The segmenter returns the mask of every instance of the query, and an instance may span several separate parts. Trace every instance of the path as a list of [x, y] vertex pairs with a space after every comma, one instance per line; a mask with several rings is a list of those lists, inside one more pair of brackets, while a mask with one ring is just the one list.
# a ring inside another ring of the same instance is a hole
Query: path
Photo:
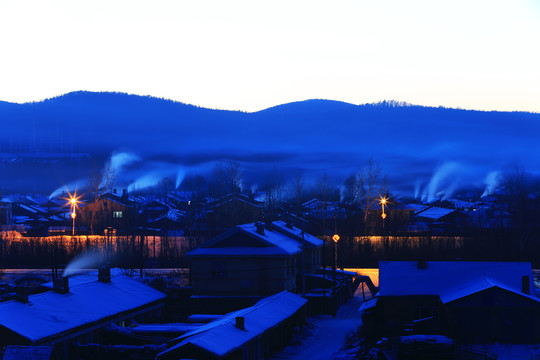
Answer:
[[[336, 317], [329, 315], [320, 315], [308, 318], [307, 322], [313, 325], [311, 336], [304, 338], [302, 345], [289, 345], [280, 352], [275, 355], [272, 359], [282, 359], [301, 360], [306, 359], [315, 360], [322, 359], [326, 360], [334, 358], [346, 359], [346, 357], [335, 355], [345, 342], [348, 334], [357, 330], [362, 324], [360, 314], [358, 310], [363, 301], [361, 287], [361, 285], [353, 297], [339, 309]], [[368, 291], [365, 298], [369, 299], [370, 295]]]

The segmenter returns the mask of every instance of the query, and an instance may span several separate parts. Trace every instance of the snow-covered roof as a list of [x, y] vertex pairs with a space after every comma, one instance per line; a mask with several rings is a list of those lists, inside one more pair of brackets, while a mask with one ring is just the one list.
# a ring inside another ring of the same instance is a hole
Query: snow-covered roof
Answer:
[[69, 277], [70, 285], [69, 293], [63, 294], [53, 291], [29, 296], [29, 302], [25, 304], [14, 300], [0, 303], [0, 325], [11, 330], [33, 342], [43, 342], [59, 334], [71, 331], [82, 326], [95, 323], [112, 316], [139, 308], [165, 298], [164, 294], [136, 280], [130, 278], [113, 269], [111, 273], [111, 283], [105, 283], [98, 280], [97, 273]]
[[414, 210], [417, 212], [424, 210], [430, 207], [429, 205], [412, 203], [404, 203], [403, 206], [405, 206], [407, 209]]
[[522, 291], [522, 276], [529, 276], [529, 289], [534, 290], [533, 276], [531, 264], [523, 262], [478, 262], [456, 261], [444, 261], [426, 262], [425, 268], [419, 267], [417, 262], [407, 261], [380, 261], [379, 266], [379, 296], [438, 295], [444, 303], [449, 302], [494, 286], [526, 296]]
[[[189, 344], [205, 350], [217, 356], [222, 357], [239, 348], [247, 342], [262, 334], [269, 329], [276, 326], [296, 313], [307, 301], [307, 300], [297, 295], [284, 291], [261, 300], [251, 307], [230, 313], [217, 320], [202, 326], [173, 340], [176, 344], [169, 349], [157, 355], [158, 358], [169, 353], [177, 351], [184, 346]], [[244, 317], [245, 330], [236, 327], [236, 317]]]
[[451, 213], [457, 211], [454, 209], [449, 209], [437, 207], [432, 207], [427, 209], [418, 211], [416, 212], [416, 216], [435, 220], [439, 219]]
[[[274, 225], [284, 232], [291, 235], [296, 236], [301, 239], [302, 239], [302, 230], [298, 228], [294, 227], [289, 227], [285, 221], [277, 221], [273, 222], [273, 226]], [[314, 246], [318, 247], [323, 245], [323, 241], [312, 235], [304, 232], [303, 238], [307, 242]]]
[[[257, 225], [254, 223], [248, 223], [250, 224], [238, 225], [232, 230], [222, 234], [202, 245], [198, 248], [188, 253], [188, 255], [193, 256], [275, 256], [292, 255], [300, 253], [301, 243], [287, 235], [273, 229], [264, 227], [264, 235], [257, 232]], [[236, 247], [215, 247], [213, 246], [226, 239], [237, 232], [241, 232], [253, 238], [253, 241], [267, 245], [263, 247], [254, 245], [253, 247], [248, 246]]]

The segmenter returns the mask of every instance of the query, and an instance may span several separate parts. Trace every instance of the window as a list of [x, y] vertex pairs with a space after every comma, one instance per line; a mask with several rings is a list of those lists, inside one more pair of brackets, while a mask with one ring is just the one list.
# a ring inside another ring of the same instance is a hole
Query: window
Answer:
[[434, 306], [416, 306], [415, 309], [414, 320], [420, 320], [429, 318], [438, 319], [438, 308]]
[[113, 211], [113, 218], [122, 218], [123, 216], [123, 212], [121, 211]]
[[227, 266], [226, 262], [216, 262], [212, 263], [212, 278], [219, 279], [226, 279], [227, 277]]

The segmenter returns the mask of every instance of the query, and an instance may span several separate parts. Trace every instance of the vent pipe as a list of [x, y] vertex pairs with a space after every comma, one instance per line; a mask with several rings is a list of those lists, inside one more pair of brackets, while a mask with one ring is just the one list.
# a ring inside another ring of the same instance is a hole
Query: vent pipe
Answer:
[[255, 223], [256, 228], [256, 232], [261, 235], [265, 235], [264, 229], [265, 227], [264, 223], [260, 222], [256, 222], [258, 223]]
[[528, 275], [526, 276], [522, 276], [522, 292], [526, 294], [530, 295], [529, 277]]
[[235, 318], [236, 321], [235, 326], [240, 329], [243, 330], [245, 330], [245, 318], [240, 316]]
[[111, 276], [110, 267], [108, 266], [101, 266], [98, 270], [98, 280], [104, 283], [108, 283], [111, 282]]
[[14, 299], [17, 301], [25, 304], [29, 302], [29, 295], [28, 297], [29, 290], [28, 288], [21, 286], [17, 286], [15, 289], [16, 294], [15, 295]]
[[63, 277], [61, 278], [57, 278], [53, 280], [53, 290], [61, 294], [65, 294], [69, 292], [69, 278], [67, 277]]

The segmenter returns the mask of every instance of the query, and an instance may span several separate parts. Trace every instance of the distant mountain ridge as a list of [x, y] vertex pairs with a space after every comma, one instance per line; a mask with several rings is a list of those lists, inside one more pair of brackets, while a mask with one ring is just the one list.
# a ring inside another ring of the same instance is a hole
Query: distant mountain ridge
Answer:
[[[212, 166], [213, 162], [233, 159], [240, 162], [248, 175], [254, 177], [274, 166], [289, 174], [300, 169], [314, 176], [326, 172], [337, 177], [344, 177], [371, 157], [378, 161], [398, 187], [412, 189], [415, 183], [427, 184], [439, 167], [448, 162], [456, 163], [462, 171], [453, 177], [481, 184], [487, 173], [500, 170], [517, 161], [532, 170], [540, 170], [539, 160], [540, 114], [523, 112], [492, 112], [426, 107], [392, 102], [358, 105], [328, 100], [308, 100], [279, 105], [253, 113], [209, 109], [164, 99], [118, 93], [99, 93], [80, 91], [34, 103], [17, 104], [0, 102], [0, 120], [3, 130], [0, 134], [0, 153], [38, 152], [61, 152], [86, 153], [103, 163], [113, 152], [124, 151], [174, 167], [181, 167], [194, 170]], [[9, 164], [3, 163], [0, 175], [0, 187], [10, 183], [14, 175]], [[50, 171], [62, 173], [60, 178], [83, 177], [84, 165], [76, 170], [64, 169]]]

